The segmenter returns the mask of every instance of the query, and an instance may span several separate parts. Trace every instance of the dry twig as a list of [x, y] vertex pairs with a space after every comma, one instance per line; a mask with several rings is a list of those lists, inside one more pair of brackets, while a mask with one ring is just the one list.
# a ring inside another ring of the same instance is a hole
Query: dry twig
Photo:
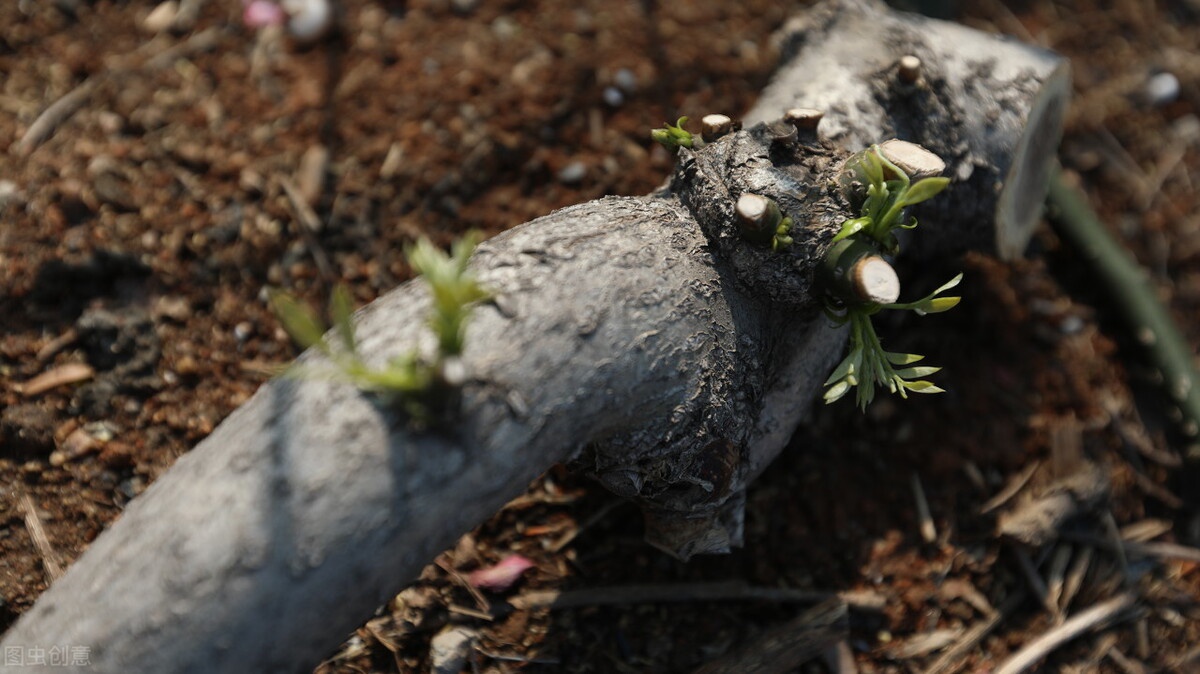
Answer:
[[1081, 587], [1085, 576], [1090, 566], [1094, 548], [1087, 546], [1080, 549], [1066, 576], [1062, 593], [1059, 602], [1060, 609], [1065, 612], [1068, 608]]
[[20, 156], [26, 156], [54, 133], [55, 129], [67, 120], [77, 111], [85, 105], [103, 76], [93, 76], [84, 80], [77, 86], [50, 105], [39, 115], [13, 147]]
[[507, 607], [496, 607], [493, 613], [544, 607], [558, 609], [602, 605], [723, 601], [749, 601], [817, 603], [837, 598], [853, 609], [872, 611], [880, 610], [885, 602], [879, 597], [865, 597], [857, 594], [812, 590], [751, 586], [739, 581], [675, 584], [645, 584], [592, 588], [562, 592], [555, 590], [527, 592], [510, 599]]
[[928, 544], [937, 540], [937, 530], [918, 474], [913, 472], [911, 478], [911, 484], [916, 502], [920, 533], [923, 541]]
[[785, 674], [846, 638], [848, 608], [841, 599], [834, 598], [826, 601], [806, 611], [791, 621], [771, 628], [741, 648], [695, 670], [694, 674]]
[[980, 514], [986, 514], [995, 510], [1011, 500], [1030, 480], [1040, 467], [1041, 462], [1034, 462], [1026, 467], [999, 492], [983, 504], [980, 509]]
[[13, 486], [13, 491], [24, 514], [25, 523], [33, 543], [42, 561], [48, 582], [52, 583], [62, 575], [63, 571], [56, 552], [51, 544], [37, 511], [36, 506], [29, 494], [18, 484]]
[[989, 634], [993, 631], [1005, 620], [1012, 615], [1019, 606], [1025, 601], [1027, 594], [1024, 590], [1018, 590], [1007, 597], [996, 611], [983, 620], [977, 623], [965, 632], [960, 640], [952, 646], [940, 657], [925, 670], [923, 674], [950, 674], [957, 671], [968, 654]]
[[328, 258], [317, 237], [323, 226], [318, 216], [305, 200], [299, 189], [289, 177], [279, 175], [278, 180], [296, 217], [299, 231], [317, 266], [322, 278], [331, 281], [337, 277]]
[[1019, 674], [1027, 670], [1063, 644], [1107, 621], [1111, 620], [1134, 605], [1136, 598], [1132, 593], [1123, 593], [1115, 597], [1095, 605], [1070, 618], [1061, 625], [1043, 634], [1027, 644], [995, 670], [993, 674]]

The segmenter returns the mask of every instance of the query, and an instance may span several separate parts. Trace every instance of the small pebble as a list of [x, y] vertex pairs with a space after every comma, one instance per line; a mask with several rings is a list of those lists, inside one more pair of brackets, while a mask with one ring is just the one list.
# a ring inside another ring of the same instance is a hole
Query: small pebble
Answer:
[[296, 185], [303, 200], [310, 206], [315, 206], [320, 199], [325, 184], [330, 158], [330, 151], [323, 144], [314, 144], [308, 148], [301, 157], [296, 175]]
[[516, 36], [520, 29], [515, 20], [507, 16], [500, 16], [492, 22], [491, 29], [494, 35], [501, 41], [506, 41]]
[[467, 14], [476, 9], [479, 4], [479, 0], [451, 0], [451, 6], [456, 13], [463, 14]]
[[1085, 323], [1080, 317], [1072, 315], [1067, 315], [1061, 322], [1059, 327], [1061, 332], [1065, 335], [1073, 335], [1079, 333], [1084, 327]]
[[608, 86], [603, 91], [602, 97], [605, 103], [611, 107], [619, 107], [624, 103], [625, 97], [621, 90], [613, 86]]
[[1161, 72], [1151, 77], [1144, 86], [1144, 94], [1148, 103], [1156, 108], [1171, 104], [1178, 98], [1180, 91], [1180, 84], [1176, 76], [1168, 72]]
[[250, 337], [253, 332], [253, 326], [248, 322], [244, 321], [238, 323], [234, 328], [233, 332], [236, 340], [239, 342], [243, 342]]
[[586, 177], [587, 171], [586, 167], [582, 162], [574, 161], [560, 169], [557, 174], [557, 178], [561, 183], [570, 185], [579, 183]]
[[1184, 144], [1190, 144], [1200, 140], [1200, 117], [1194, 114], [1187, 114], [1175, 120], [1171, 124], [1171, 132], [1177, 142]]
[[4, 209], [8, 204], [16, 202], [20, 196], [18, 186], [14, 182], [7, 180], [0, 180], [0, 210]]
[[328, 0], [282, 0], [283, 9], [288, 15], [287, 28], [294, 38], [302, 42], [314, 42], [325, 36], [333, 25], [333, 11]]
[[614, 75], [614, 84], [621, 90], [627, 93], [632, 93], [637, 90], [638, 82], [636, 74], [630, 68], [620, 68]]

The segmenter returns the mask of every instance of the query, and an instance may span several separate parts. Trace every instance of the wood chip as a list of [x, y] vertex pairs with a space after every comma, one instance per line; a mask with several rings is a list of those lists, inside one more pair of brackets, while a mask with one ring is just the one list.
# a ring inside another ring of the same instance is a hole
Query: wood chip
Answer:
[[948, 579], [940, 588], [939, 595], [944, 599], [950, 600], [961, 599], [977, 610], [981, 615], [989, 617], [995, 615], [996, 609], [988, 600], [970, 581], [963, 579]]
[[1059, 607], [1061, 611], [1066, 612], [1070, 606], [1074, 598], [1081, 587], [1085, 576], [1090, 566], [1093, 554], [1093, 548], [1085, 546], [1078, 551], [1065, 579], [1061, 596], [1059, 600]]
[[22, 385], [13, 386], [17, 391], [28, 397], [36, 396], [54, 388], [65, 385], [85, 381], [91, 379], [95, 373], [94, 369], [85, 363], [68, 363], [50, 370], [39, 375]]
[[68, 329], [62, 334], [48, 342], [39, 349], [35, 357], [38, 363], [44, 363], [48, 361], [63, 349], [73, 343], [78, 339], [78, 333], [73, 327]]
[[1113, 647], [1105, 654], [1120, 669], [1127, 674], [1147, 674], [1150, 670], [1143, 664], [1128, 657], [1118, 648]]
[[1070, 475], [1057, 480], [1046, 488], [1038, 497], [1019, 504], [1009, 511], [1001, 514], [998, 524], [999, 533], [1003, 536], [1037, 549], [1059, 537], [1063, 524], [1082, 514], [1093, 511], [1107, 498], [1109, 483], [1107, 474], [1096, 464], [1086, 464]]
[[75, 428], [64, 440], [59, 449], [51, 453], [49, 461], [53, 466], [59, 466], [99, 449], [102, 443], [83, 428]]
[[996, 669], [993, 674], [1021, 674], [1043, 659], [1063, 644], [1115, 618], [1135, 605], [1136, 597], [1131, 593], [1123, 593], [1110, 599], [1095, 605], [1070, 618], [1061, 625], [1039, 636], [1024, 646]]
[[890, 656], [900, 660], [906, 660], [921, 657], [938, 651], [958, 641], [964, 632], [963, 628], [946, 628], [918, 634], [894, 645], [888, 649]]
[[961, 639], [947, 650], [925, 670], [923, 674], [944, 674], [957, 670], [960, 664], [978, 645], [989, 634], [993, 631], [1005, 620], [1012, 615], [1025, 600], [1028, 594], [1023, 590], [1019, 590], [1005, 599], [997, 611], [987, 618], [977, 623], [964, 632]]
[[1065, 583], [1066, 572], [1072, 556], [1072, 549], [1070, 545], [1063, 544], [1056, 547], [1052, 556], [1047, 574], [1046, 586], [1047, 590], [1047, 601], [1056, 607], [1058, 614], [1061, 610], [1061, 600]]
[[330, 152], [324, 145], [314, 144], [307, 149], [301, 157], [295, 178], [295, 185], [302, 200], [310, 207], [315, 207], [319, 202], [324, 189], [330, 158]]
[[1030, 480], [1041, 466], [1041, 462], [1034, 462], [1025, 468], [999, 492], [980, 507], [980, 514], [986, 514], [995, 510], [1011, 500]]
[[179, 4], [174, 0], [166, 0], [155, 7], [142, 21], [142, 27], [148, 32], [153, 34], [161, 32], [169, 28], [171, 24], [174, 20], [179, 10]]
[[1019, 567], [1031, 590], [1045, 609], [1049, 612], [1056, 622], [1060, 622], [1061, 617], [1059, 607], [1050, 601], [1050, 595], [1048, 587], [1039, 574], [1037, 569], [1025, 548], [1015, 547], [1012, 552], [1018, 562]]

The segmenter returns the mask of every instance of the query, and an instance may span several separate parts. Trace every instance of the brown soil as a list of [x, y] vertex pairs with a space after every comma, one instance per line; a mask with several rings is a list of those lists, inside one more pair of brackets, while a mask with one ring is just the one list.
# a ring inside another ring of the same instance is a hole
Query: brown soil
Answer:
[[[493, 234], [556, 208], [607, 194], [645, 194], [665, 177], [672, 159], [649, 142], [647, 130], [683, 114], [747, 110], [776, 58], [770, 35], [797, 7], [777, 2], [481, 2], [345, 0], [343, 37], [304, 48], [242, 27], [236, 0], [204, 1], [195, 24], [155, 36], [143, 27], [154, 2], [62, 1], [0, 3], [0, 143], [11, 145], [0, 162], [0, 275], [0, 629], [6, 628], [132, 499], [255, 390], [267, 369], [295, 355], [262, 299], [264, 285], [286, 286], [316, 304], [342, 279], [362, 304], [409, 277], [402, 246], [423, 233], [443, 243], [472, 228]], [[483, 597], [489, 605], [535, 590], [736, 580], [752, 585], [866, 593], [883, 606], [852, 611], [849, 645], [862, 672], [917, 671], [945, 650], [916, 648], [931, 632], [971, 628], [1028, 586], [1012, 547], [994, 536], [997, 513], [979, 514], [983, 503], [1034, 462], [1046, 462], [1024, 493], [1037, 493], [1071, 456], [1102, 465], [1112, 493], [1103, 505], [1071, 526], [1074, 537], [1031, 549], [1040, 574], [1094, 542], [1095, 554], [1068, 616], [1129, 586], [1138, 591], [1140, 612], [1056, 650], [1042, 671], [1150, 671], [1177, 668], [1200, 638], [1200, 571], [1195, 560], [1122, 558], [1106, 547], [1111, 527], [1162, 522], [1155, 539], [1194, 545], [1200, 532], [1181, 473], [1161, 464], [1181, 449], [1138, 352], [1076, 254], [1043, 227], [1025, 261], [1007, 265], [979, 255], [905, 273], [932, 284], [965, 267], [964, 301], [953, 313], [881, 327], [895, 348], [931, 354], [947, 395], [879, 401], [862, 416], [848, 403], [823, 409], [751, 492], [746, 546], [734, 554], [679, 563], [642, 543], [637, 512], [584, 481], [556, 470], [462, 541], [319, 668], [321, 672], [425, 671], [431, 637], [449, 623], [477, 627], [482, 635], [467, 671], [688, 672], [797, 614], [796, 604], [755, 601], [640, 603], [517, 610], [490, 622], [458, 609], [480, 607], [455, 576], [518, 551], [538, 564], [515, 588]], [[1077, 92], [1062, 157], [1081, 174], [1098, 210], [1154, 277], [1193, 346], [1200, 345], [1200, 222], [1190, 169], [1199, 168], [1200, 8], [1196, 3], [964, 2], [958, 20], [1054, 48], [1072, 58]], [[986, 671], [1056, 623], [1055, 616], [1033, 599], [1019, 603], [956, 664], [957, 671]], [[306, 234], [284, 192], [285, 178], [304, 188], [317, 173], [305, 168], [323, 148], [330, 160], [312, 204], [323, 227]], [[46, 106], [76, 89], [81, 106], [30, 153], [18, 141]], [[85, 378], [34, 395], [19, 385], [82, 362]], [[1172, 101], [1149, 102], [1147, 82], [1161, 71], [1177, 76], [1182, 92]], [[922, 542], [912, 482], [921, 483], [937, 530], [934, 542]], [[30, 537], [40, 521], [48, 546]]]

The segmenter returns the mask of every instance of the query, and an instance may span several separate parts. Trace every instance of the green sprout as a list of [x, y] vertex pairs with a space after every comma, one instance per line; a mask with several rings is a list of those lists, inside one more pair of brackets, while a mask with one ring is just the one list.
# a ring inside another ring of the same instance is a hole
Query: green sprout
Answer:
[[[331, 295], [328, 312], [336, 335], [336, 347], [324, 335], [329, 329], [311, 308], [286, 292], [275, 290], [269, 292], [271, 307], [287, 333], [302, 348], [315, 348], [333, 363], [333, 369], [325, 375], [335, 380], [351, 383], [360, 390], [381, 396], [403, 408], [415, 421], [425, 423], [444, 405], [445, 399], [457, 383], [458, 376], [450, 372], [448, 366], [463, 352], [466, 323], [475, 303], [490, 297], [466, 266], [476, 244], [474, 235], [453, 243], [451, 254], [447, 255], [426, 239], [422, 239], [405, 251], [411, 266], [429, 283], [432, 305], [428, 323], [437, 338], [438, 349], [432, 359], [423, 358], [414, 350], [391, 360], [381, 368], [369, 366], [362, 357], [354, 330], [350, 293], [343, 285], [336, 286]], [[299, 371], [300, 376], [310, 376], [312, 371]]]
[[882, 309], [911, 310], [920, 315], [945, 312], [960, 303], [961, 297], [940, 297], [942, 293], [958, 285], [962, 278], [961, 273], [925, 298], [913, 303], [874, 304], [868, 303], [843, 305], [841, 315], [827, 307], [827, 314], [838, 324], [850, 323], [850, 351], [825, 382], [827, 389], [823, 397], [827, 404], [842, 398], [853, 387], [857, 387], [857, 403], [862, 410], [873, 400], [875, 386], [884, 387], [906, 399], [908, 392], [927, 393], [938, 393], [944, 390], [930, 382], [919, 379], [940, 371], [940, 367], [920, 366], [895, 370], [893, 366], [909, 366], [924, 359], [921, 355], [890, 352], [884, 350], [870, 317]]
[[870, 149], [859, 154], [848, 166], [848, 170], [853, 177], [867, 185], [866, 197], [863, 203], [860, 217], [846, 221], [832, 243], [851, 237], [867, 237], [876, 243], [883, 252], [890, 255], [898, 252], [898, 242], [892, 230], [896, 227], [913, 230], [918, 224], [914, 217], [907, 224], [900, 221], [904, 208], [926, 201], [944, 190], [950, 182], [949, 178], [941, 177], [926, 178], [912, 184], [907, 174], [881, 153], [877, 145], [873, 145]]
[[793, 221], [791, 217], [785, 216], [780, 222], [773, 234], [771, 243], [772, 251], [775, 252], [785, 249], [793, 244], [793, 239], [790, 234]]
[[739, 197], [735, 205], [735, 210], [741, 235], [754, 244], [764, 246], [770, 245], [773, 252], [781, 251], [794, 243], [791, 234], [793, 223], [792, 218], [784, 215], [775, 201], [767, 197], [751, 193], [745, 193]]
[[651, 138], [662, 145], [669, 150], [675, 151], [680, 147], [692, 148], [694, 143], [694, 138], [692, 134], [681, 127], [688, 121], [688, 117], [682, 116], [677, 120], [676, 125], [673, 126], [668, 123], [664, 123], [664, 128], [651, 130]]
[[[855, 386], [857, 402], [862, 410], [873, 400], [876, 387], [885, 388], [906, 398], [908, 393], [938, 393], [944, 390], [923, 378], [938, 372], [940, 367], [912, 366], [924, 358], [919, 355], [884, 351], [870, 317], [882, 309], [907, 310], [923, 315], [946, 311], [959, 304], [960, 296], [942, 297], [943, 293], [957, 286], [962, 278], [960, 274], [917, 302], [881, 304], [828, 294], [825, 312], [836, 324], [850, 324], [849, 351], [826, 381], [825, 403], [832, 403], [846, 395]], [[898, 227], [910, 229], [917, 227], [915, 218], [906, 223], [901, 219], [905, 208], [932, 198], [949, 184], [948, 178], [927, 178], [912, 184], [907, 174], [884, 156], [875, 145], [850, 162], [848, 170], [853, 177], [867, 186], [860, 217], [846, 221], [832, 242], [847, 240], [865, 242], [880, 254], [895, 254], [899, 246], [893, 228]], [[844, 245], [833, 250], [846, 250]]]

